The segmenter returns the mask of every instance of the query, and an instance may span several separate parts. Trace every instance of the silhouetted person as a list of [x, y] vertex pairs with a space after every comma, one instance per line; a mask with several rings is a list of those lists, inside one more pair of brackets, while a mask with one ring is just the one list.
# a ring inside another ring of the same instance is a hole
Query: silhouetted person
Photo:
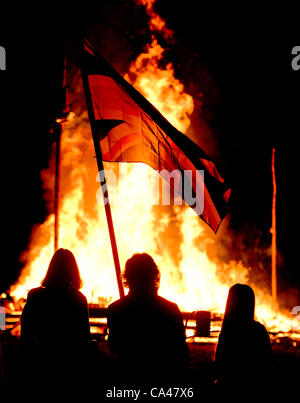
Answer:
[[263, 384], [269, 381], [272, 357], [272, 350], [269, 336], [267, 331], [263, 325], [254, 320], [255, 302], [255, 296], [252, 288], [247, 285], [235, 284], [229, 291], [222, 327], [216, 351], [215, 359], [217, 370], [219, 374], [219, 383], [230, 385], [235, 385], [256, 386], [258, 383]]
[[152, 257], [145, 253], [135, 254], [126, 262], [124, 275], [125, 283], [129, 290], [128, 295], [110, 305], [108, 309], [109, 343], [112, 350], [118, 355], [121, 366], [122, 377], [127, 375], [127, 379], [138, 380], [148, 379], [156, 376], [156, 379], [169, 378], [179, 373], [187, 364], [189, 360], [188, 348], [185, 339], [185, 333], [181, 315], [177, 305], [157, 295], [160, 278], [160, 273]]
[[25, 351], [27, 364], [27, 382], [34, 382], [38, 380], [48, 384], [74, 380], [86, 372], [87, 356], [91, 340], [87, 301], [85, 297], [79, 290], [81, 286], [81, 280], [79, 270], [74, 256], [68, 249], [58, 249], [52, 258], [46, 275], [40, 286], [28, 292], [27, 301], [23, 310], [21, 321], [21, 338]]

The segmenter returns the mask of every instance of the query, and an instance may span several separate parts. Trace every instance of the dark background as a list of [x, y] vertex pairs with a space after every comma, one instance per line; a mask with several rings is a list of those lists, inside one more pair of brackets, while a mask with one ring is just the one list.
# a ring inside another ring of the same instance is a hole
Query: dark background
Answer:
[[[272, 147], [276, 147], [276, 165], [278, 185], [278, 247], [280, 254], [279, 293], [287, 284], [299, 289], [300, 279], [298, 264], [298, 153], [300, 72], [291, 69], [291, 49], [300, 44], [300, 37], [296, 23], [297, 10], [287, 5], [283, 8], [252, 3], [241, 6], [222, 6], [213, 3], [209, 8], [204, 2], [157, 0], [156, 9], [175, 33], [174, 41], [166, 44], [166, 56], [172, 60], [177, 75], [194, 91], [198, 77], [196, 65], [205, 72], [203, 80], [199, 85], [207, 100], [202, 112], [212, 130], [217, 149], [213, 154], [221, 171], [233, 189], [230, 207], [231, 219], [230, 224], [234, 233], [245, 233], [253, 227], [264, 249], [270, 242], [272, 188], [270, 164]], [[118, 59], [121, 46], [126, 55], [116, 68], [122, 69], [141, 52], [150, 37], [147, 25], [148, 18], [143, 7], [138, 7], [134, 1], [97, 1], [97, 6], [85, 2], [81, 5], [64, 6], [44, 3], [42, 8], [25, 6], [1, 10], [0, 45], [5, 46], [7, 53], [7, 71], [0, 71], [1, 121], [1, 209], [2, 259], [0, 273], [0, 288], [3, 292], [17, 279], [20, 268], [19, 255], [27, 246], [32, 226], [44, 221], [46, 212], [39, 171], [47, 166], [52, 139], [48, 129], [51, 118], [57, 112], [62, 55], [65, 39], [74, 44], [82, 33], [101, 50], [101, 45], [105, 44], [104, 53], [112, 63]]]

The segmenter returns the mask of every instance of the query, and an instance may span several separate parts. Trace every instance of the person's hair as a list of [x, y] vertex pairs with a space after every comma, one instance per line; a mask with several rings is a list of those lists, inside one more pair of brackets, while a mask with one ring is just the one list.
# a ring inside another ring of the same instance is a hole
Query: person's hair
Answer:
[[131, 290], [144, 292], [148, 290], [157, 291], [159, 285], [160, 277], [160, 273], [156, 264], [151, 256], [146, 253], [136, 253], [126, 262], [123, 277], [125, 285]]
[[50, 262], [46, 275], [41, 284], [43, 287], [68, 288], [80, 289], [82, 286], [82, 282], [80, 274], [76, 260], [72, 252], [66, 249], [61, 248], [56, 251], [53, 256]]
[[250, 324], [254, 320], [255, 300], [255, 295], [253, 290], [250, 286], [243, 284], [236, 284], [230, 288], [227, 299], [223, 322], [222, 329], [227, 326], [244, 325]]

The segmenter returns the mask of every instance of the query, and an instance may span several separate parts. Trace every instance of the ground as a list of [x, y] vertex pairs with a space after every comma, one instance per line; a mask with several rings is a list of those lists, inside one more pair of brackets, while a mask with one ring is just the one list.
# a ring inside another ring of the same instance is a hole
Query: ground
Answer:
[[[274, 370], [272, 376], [272, 392], [283, 389], [291, 393], [297, 392], [297, 380], [299, 383], [300, 355], [300, 341], [296, 342], [288, 338], [273, 339], [272, 345], [274, 358]], [[191, 362], [188, 375], [178, 387], [193, 387], [196, 393], [200, 393], [201, 388], [206, 385], [216, 387], [213, 383], [213, 357], [216, 345], [213, 343], [189, 343]], [[7, 332], [1, 334], [2, 364], [0, 371], [2, 378], [2, 382], [11, 384], [18, 384], [23, 377], [26, 370], [26, 364], [22, 360], [20, 341], [19, 337], [13, 336]], [[109, 373], [114, 374], [114, 368], [116, 361], [115, 356], [110, 352], [108, 343], [102, 339], [95, 342], [94, 347], [95, 357], [96, 357], [94, 370], [97, 375], [93, 378], [93, 383], [97, 380], [98, 388], [101, 387], [99, 383], [99, 379], [105, 379], [104, 373]], [[106, 385], [99, 395], [104, 397], [106, 389]]]

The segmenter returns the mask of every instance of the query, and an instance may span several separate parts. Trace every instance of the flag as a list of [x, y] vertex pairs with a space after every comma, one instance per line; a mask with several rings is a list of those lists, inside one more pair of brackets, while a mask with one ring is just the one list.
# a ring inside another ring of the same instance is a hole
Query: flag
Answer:
[[227, 204], [230, 194], [230, 190], [225, 184], [214, 163], [199, 146], [188, 137], [173, 127], [151, 103], [122, 77], [88, 42], [84, 41], [81, 51], [81, 69], [89, 115], [93, 135], [100, 144], [103, 161], [118, 162], [142, 162], [157, 170], [170, 184], [189, 206], [216, 232], [227, 211]]

